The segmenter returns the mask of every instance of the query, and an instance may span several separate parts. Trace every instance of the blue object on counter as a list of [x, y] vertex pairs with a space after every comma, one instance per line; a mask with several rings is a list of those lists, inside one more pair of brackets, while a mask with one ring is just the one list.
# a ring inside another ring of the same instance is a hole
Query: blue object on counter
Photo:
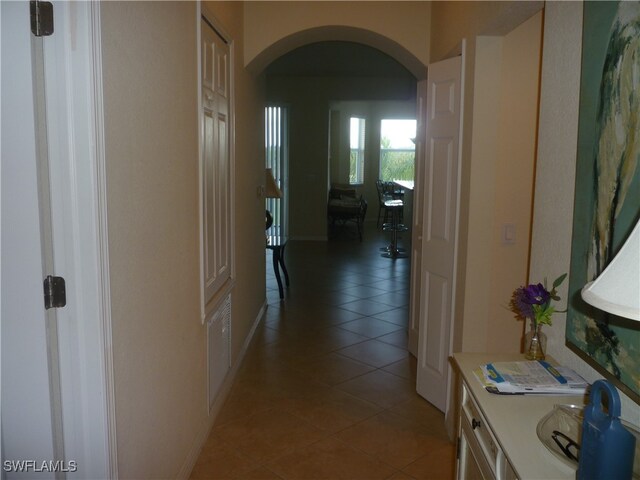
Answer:
[[[632, 478], [635, 447], [635, 438], [620, 422], [621, 405], [619, 395], [615, 387], [605, 380], [597, 380], [591, 387], [589, 404], [585, 407], [577, 477], [577, 480], [594, 480], [607, 479], [626, 480]], [[608, 399], [608, 412], [603, 411], [602, 397], [604, 393]]]

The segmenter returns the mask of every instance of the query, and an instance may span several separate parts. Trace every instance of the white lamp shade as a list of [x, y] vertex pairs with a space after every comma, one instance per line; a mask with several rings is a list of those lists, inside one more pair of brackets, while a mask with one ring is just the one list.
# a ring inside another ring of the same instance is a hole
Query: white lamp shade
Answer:
[[593, 281], [585, 285], [582, 290], [582, 298], [588, 303], [600, 309], [619, 316], [640, 321], [640, 221], [635, 227], [622, 248], [601, 274]]
[[265, 194], [266, 198], [282, 198], [282, 193], [278, 187], [272, 172], [272, 168], [266, 168], [265, 175]]

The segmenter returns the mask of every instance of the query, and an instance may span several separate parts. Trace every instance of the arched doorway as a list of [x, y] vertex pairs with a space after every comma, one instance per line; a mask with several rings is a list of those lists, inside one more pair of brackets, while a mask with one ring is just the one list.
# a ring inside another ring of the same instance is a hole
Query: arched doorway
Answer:
[[[291, 233], [293, 238], [309, 240], [322, 240], [326, 238], [326, 197], [332, 178], [331, 138], [336, 134], [333, 128], [335, 113], [331, 107], [337, 103], [342, 107], [347, 104], [355, 109], [359, 108], [375, 117], [377, 136], [371, 145], [380, 144], [380, 121], [389, 111], [392, 118], [418, 118], [425, 102], [417, 100], [419, 79], [423, 96], [426, 67], [408, 51], [398, 48], [398, 44], [378, 34], [360, 29], [327, 27], [309, 30], [285, 38], [263, 51], [262, 55], [250, 63], [253, 69], [278, 52], [287, 51], [262, 68], [261, 73], [265, 74], [268, 105], [285, 104], [291, 116], [288, 122], [292, 130], [288, 136], [290, 140], [290, 201], [292, 206]], [[372, 171], [376, 176], [361, 186], [370, 199], [375, 199], [375, 181], [378, 171], [377, 165]], [[300, 42], [334, 34], [341, 40], [326, 40], [300, 45]], [[411, 353], [417, 355], [417, 334], [413, 334]], [[369, 43], [342, 40], [359, 36]], [[417, 332], [417, 314], [409, 329]], [[420, 299], [416, 291], [412, 296], [411, 305]], [[387, 53], [392, 52], [403, 58], [404, 63]], [[304, 205], [304, 209], [296, 212], [295, 205]], [[419, 121], [420, 127], [424, 129], [424, 121]]]

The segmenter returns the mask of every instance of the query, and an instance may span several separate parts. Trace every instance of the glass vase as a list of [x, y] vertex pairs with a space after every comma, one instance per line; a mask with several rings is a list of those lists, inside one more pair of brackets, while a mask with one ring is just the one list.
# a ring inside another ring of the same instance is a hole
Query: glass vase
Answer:
[[525, 358], [529, 360], [545, 360], [545, 355], [547, 339], [545, 334], [541, 330], [542, 325], [532, 325], [532, 329], [525, 334], [524, 349], [525, 347]]

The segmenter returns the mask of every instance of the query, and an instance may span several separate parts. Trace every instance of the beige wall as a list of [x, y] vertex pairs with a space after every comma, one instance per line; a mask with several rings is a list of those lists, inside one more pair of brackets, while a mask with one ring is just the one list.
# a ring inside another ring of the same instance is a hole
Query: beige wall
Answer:
[[[539, 78], [541, 65], [542, 31], [543, 13], [539, 12], [524, 23], [503, 37], [502, 44], [501, 92], [500, 119], [498, 126], [498, 145], [495, 166], [497, 184], [494, 199], [494, 212], [492, 236], [492, 258], [500, 259], [492, 264], [489, 321], [488, 330], [494, 332], [503, 330], [505, 335], [502, 339], [497, 335], [490, 335], [487, 341], [487, 351], [502, 351], [512, 348], [513, 340], [519, 340], [524, 326], [521, 322], [516, 321], [512, 313], [505, 308], [509, 301], [515, 285], [526, 284], [530, 246], [531, 227], [539, 100]], [[513, 225], [515, 229], [515, 244], [505, 244], [502, 237], [505, 225]]]
[[[582, 18], [583, 10], [581, 2], [547, 2], [545, 17], [540, 121], [533, 228], [533, 239], [531, 256], [530, 281], [537, 281], [545, 277], [552, 279], [570, 270], [570, 263], [578, 126], [582, 28]], [[546, 328], [549, 341], [549, 353], [561, 363], [573, 368], [591, 382], [602, 377], [565, 346], [566, 313], [556, 313], [553, 318], [553, 327]], [[637, 404], [620, 392], [622, 403], [622, 417], [636, 424], [640, 424], [640, 415]], [[563, 300], [559, 308], [565, 309], [569, 281], [565, 281], [558, 292]]]
[[331, 38], [335, 40], [358, 41], [377, 48], [397, 59], [419, 78], [424, 78], [428, 61], [431, 2], [406, 2], [402, 1], [384, 2], [311, 2], [247, 2], [245, 9], [245, 27], [249, 33], [245, 47], [245, 63], [254, 71], [260, 72], [275, 58], [301, 45]]
[[[118, 466], [120, 478], [164, 478], [187, 474], [209, 427], [206, 390], [206, 327], [200, 323], [198, 168], [198, 136], [196, 4], [192, 2], [104, 2], [101, 7], [108, 210]], [[234, 359], [265, 299], [264, 282], [263, 205], [254, 192], [263, 179], [261, 148], [261, 100], [254, 80], [242, 70], [242, 3], [215, 4], [214, 13], [219, 13], [224, 29], [238, 41], [240, 56], [236, 70], [236, 204], [236, 280], [232, 326]]]
[[205, 400], [205, 343], [199, 317], [198, 182], [195, 4], [153, 4], [108, 2], [102, 5], [102, 28], [110, 265], [119, 475], [124, 478], [144, 478], [176, 475], [202, 422], [206, 420]]
[[[470, 182], [467, 192], [468, 200], [467, 264], [460, 283], [466, 283], [464, 306], [461, 317], [462, 321], [456, 323], [456, 328], [462, 335], [462, 344], [458, 349], [464, 351], [485, 351], [489, 336], [496, 333], [488, 331], [492, 284], [491, 271], [493, 263], [500, 260], [492, 257], [496, 182], [496, 162], [498, 146], [498, 126], [500, 122], [501, 89], [502, 39], [498, 37], [483, 37], [476, 39], [475, 69], [474, 82], [476, 91], [483, 94], [474, 96], [471, 156], [468, 166], [470, 172]], [[502, 331], [498, 334], [502, 337]]]
[[458, 53], [459, 43], [462, 38], [471, 39], [476, 36], [483, 35], [503, 36], [512, 31], [514, 27], [520, 24], [542, 9], [544, 1], [434, 1], [432, 7], [431, 46], [430, 61], [437, 61]]

